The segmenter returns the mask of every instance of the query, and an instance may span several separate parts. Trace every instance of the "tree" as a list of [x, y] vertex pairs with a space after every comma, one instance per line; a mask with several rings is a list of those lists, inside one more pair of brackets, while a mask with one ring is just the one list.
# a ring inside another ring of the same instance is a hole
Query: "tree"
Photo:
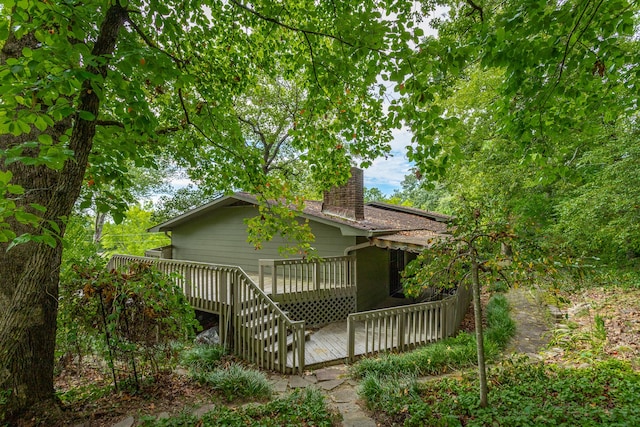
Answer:
[[152, 220], [151, 207], [149, 203], [144, 206], [137, 205], [131, 206], [125, 214], [125, 219], [119, 224], [105, 223], [103, 237], [101, 241], [101, 245], [104, 252], [108, 254], [127, 254], [139, 256], [144, 256], [145, 250], [147, 249], [165, 246], [170, 243], [170, 239], [162, 233], [148, 233], [146, 230], [156, 224]]
[[458, 289], [464, 286], [471, 286], [473, 294], [474, 319], [476, 338], [479, 385], [479, 407], [486, 407], [488, 403], [488, 390], [482, 318], [481, 286], [496, 280], [504, 280], [509, 284], [517, 281], [522, 271], [510, 268], [518, 258], [513, 252], [512, 245], [515, 236], [508, 222], [493, 222], [492, 208], [483, 206], [476, 202], [462, 201], [463, 208], [456, 212], [455, 223], [451, 224], [449, 236], [433, 242], [433, 246], [426, 250], [408, 265], [403, 274], [403, 287], [406, 295], [416, 298], [426, 291], [433, 289]]
[[138, 203], [144, 200], [149, 200], [153, 195], [169, 193], [172, 189], [168, 181], [176, 174], [174, 168], [166, 162], [157, 162], [159, 168], [153, 169], [138, 167], [125, 159], [116, 167], [103, 159], [91, 159], [86, 172], [85, 184], [82, 188], [77, 204], [78, 211], [90, 213], [94, 219], [94, 232], [93, 241], [98, 244], [102, 238], [104, 225], [108, 218], [112, 217], [116, 223], [121, 223], [125, 217], [130, 205]]
[[[278, 69], [285, 81], [299, 76], [306, 97], [301, 107], [315, 119], [329, 118], [322, 129], [304, 126], [295, 129], [300, 148], [308, 147], [304, 160], [313, 177], [328, 187], [346, 179], [353, 155], [363, 162], [388, 148], [389, 134], [378, 93], [370, 91], [379, 73], [414, 35], [409, 31], [410, 4], [385, 0], [358, 2], [260, 1], [249, 4], [239, 1], [102, 2], [8, 1], [0, 11], [0, 39], [4, 40], [0, 54], [0, 83], [3, 95], [0, 116], [0, 276], [0, 390], [9, 392], [9, 412], [53, 401], [53, 357], [59, 268], [67, 218], [80, 194], [90, 157], [109, 165], [109, 174], [130, 160], [137, 166], [155, 167], [164, 153], [193, 164], [201, 146], [215, 147], [220, 151], [214, 163], [232, 165], [220, 179], [231, 186], [251, 191], [268, 182], [262, 175], [259, 158], [250, 150], [226, 144], [239, 119], [231, 107], [267, 72]], [[236, 172], [255, 171], [255, 179], [235, 181]], [[381, 12], [398, 18], [384, 20]]]
[[[632, 123], [637, 123], [638, 86], [634, 83], [640, 61], [636, 34], [639, 4], [626, 1], [550, 1], [528, 0], [501, 2], [447, 1], [423, 2], [426, 8], [436, 4], [449, 6], [448, 18], [432, 20], [439, 36], [425, 38], [407, 54], [403, 67], [387, 76], [404, 96], [397, 99], [390, 109], [399, 119], [405, 119], [414, 132], [414, 142], [408, 151], [422, 181], [442, 184], [451, 195], [450, 207], [455, 209], [457, 200], [484, 195], [485, 201], [502, 207], [494, 213], [513, 222], [515, 232], [529, 240], [531, 250], [542, 251], [564, 256], [604, 256], [609, 260], [634, 257], [635, 211], [631, 206], [636, 187], [632, 176], [618, 173], [637, 162]], [[614, 181], [617, 193], [626, 194], [622, 199], [609, 196]], [[591, 233], [593, 227], [604, 232]], [[598, 200], [597, 206], [586, 200]]]

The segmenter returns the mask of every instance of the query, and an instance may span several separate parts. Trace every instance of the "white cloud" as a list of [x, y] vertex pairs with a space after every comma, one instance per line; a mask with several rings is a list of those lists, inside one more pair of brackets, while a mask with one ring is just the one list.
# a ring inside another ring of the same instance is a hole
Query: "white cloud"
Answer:
[[379, 189], [384, 193], [388, 195], [392, 194], [394, 189], [400, 189], [400, 184], [404, 178], [409, 173], [412, 166], [406, 156], [406, 147], [411, 143], [411, 134], [408, 129], [402, 128], [393, 132], [394, 138], [391, 142], [391, 152], [392, 156], [376, 159], [370, 167], [364, 171], [364, 176], [365, 186], [369, 188], [375, 187]]

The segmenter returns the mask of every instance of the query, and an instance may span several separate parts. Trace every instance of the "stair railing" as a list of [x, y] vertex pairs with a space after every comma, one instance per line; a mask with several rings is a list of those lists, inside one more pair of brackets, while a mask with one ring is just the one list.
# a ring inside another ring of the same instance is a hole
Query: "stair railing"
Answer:
[[[305, 365], [305, 321], [292, 321], [282, 309], [264, 293], [240, 267], [171, 259], [164, 259], [123, 255], [114, 255], [106, 266], [109, 270], [136, 262], [142, 262], [155, 265], [159, 270], [167, 274], [176, 273], [176, 281], [194, 309], [219, 314], [221, 343], [234, 350], [236, 355], [261, 368], [275, 370], [284, 373], [303, 373]], [[289, 348], [293, 351], [288, 355]]]

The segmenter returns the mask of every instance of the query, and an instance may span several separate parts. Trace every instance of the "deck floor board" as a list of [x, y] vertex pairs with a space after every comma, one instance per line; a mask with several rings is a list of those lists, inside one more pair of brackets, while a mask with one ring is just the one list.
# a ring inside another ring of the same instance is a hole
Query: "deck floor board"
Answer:
[[[312, 333], [309, 339], [305, 344], [305, 366], [310, 367], [317, 365], [329, 364], [333, 362], [346, 362], [348, 349], [347, 320], [337, 322], [331, 323], [319, 329]], [[355, 355], [360, 356], [366, 353], [364, 337], [364, 323], [356, 323]], [[293, 367], [293, 352], [289, 351], [287, 358], [287, 367]]]

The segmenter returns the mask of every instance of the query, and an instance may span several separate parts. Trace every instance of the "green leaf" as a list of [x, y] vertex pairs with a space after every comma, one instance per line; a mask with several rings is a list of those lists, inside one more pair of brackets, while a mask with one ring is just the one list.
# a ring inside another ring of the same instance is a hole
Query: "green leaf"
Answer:
[[[53, 141], [52, 137], [50, 135], [46, 134], [41, 134], [38, 136], [38, 140], [41, 144], [46, 145], [52, 145]], [[46, 122], [44, 125], [44, 129], [42, 129], [40, 130], [45, 130], [47, 126], [46, 127]]]
[[7, 185], [7, 190], [10, 194], [19, 195], [24, 194], [25, 192], [24, 188], [22, 186], [14, 184], [11, 184]]
[[11, 171], [4, 171], [0, 170], [0, 184], [5, 185], [7, 185], [10, 181], [13, 175]]
[[95, 121], [96, 117], [93, 113], [86, 111], [80, 110], [78, 113], [80, 118], [87, 121]]
[[18, 245], [26, 243], [32, 241], [34, 236], [28, 233], [25, 233], [12, 239], [11, 243], [8, 246], [6, 250], [7, 252], [11, 250], [14, 247]]

